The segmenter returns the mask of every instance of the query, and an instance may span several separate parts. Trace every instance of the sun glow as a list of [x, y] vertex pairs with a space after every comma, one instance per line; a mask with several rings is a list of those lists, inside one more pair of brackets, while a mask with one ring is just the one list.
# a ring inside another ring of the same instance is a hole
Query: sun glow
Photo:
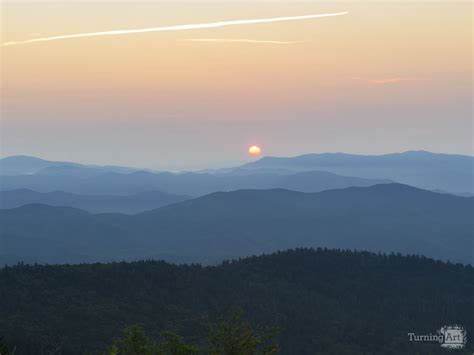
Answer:
[[249, 154], [253, 156], [259, 156], [261, 154], [261, 150], [259, 146], [254, 145], [252, 146], [248, 149]]

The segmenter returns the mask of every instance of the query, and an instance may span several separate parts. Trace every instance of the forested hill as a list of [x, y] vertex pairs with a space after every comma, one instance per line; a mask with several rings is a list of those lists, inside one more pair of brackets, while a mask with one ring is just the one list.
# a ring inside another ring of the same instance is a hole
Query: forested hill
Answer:
[[[462, 324], [467, 330], [467, 335], [474, 334], [472, 311], [474, 307], [474, 269], [470, 266], [446, 263], [416, 256], [380, 255], [370, 253], [319, 249], [298, 249], [224, 263], [218, 266], [183, 265], [179, 266], [157, 261], [125, 263], [41, 266], [19, 265], [0, 269], [0, 333], [10, 348], [17, 347], [14, 355], [48, 353], [49, 349], [58, 349], [61, 354], [97, 353], [109, 346], [127, 325], [139, 324], [151, 338], [159, 338], [161, 331], [168, 330], [181, 334], [189, 343], [198, 344], [203, 335], [200, 320], [203, 315], [214, 318], [238, 307], [242, 309], [244, 317], [255, 326], [277, 327], [279, 331], [277, 338], [282, 354], [430, 354], [452, 353], [434, 343], [415, 343], [408, 340], [407, 333], [429, 334], [448, 324]], [[471, 341], [467, 346], [468, 353], [472, 353]]]

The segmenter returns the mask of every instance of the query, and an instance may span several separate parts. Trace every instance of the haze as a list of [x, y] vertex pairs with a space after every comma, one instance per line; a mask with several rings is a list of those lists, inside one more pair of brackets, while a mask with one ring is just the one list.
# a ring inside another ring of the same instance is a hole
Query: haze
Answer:
[[2, 4], [2, 43], [65, 34], [245, 19], [290, 16], [349, 11], [347, 16], [208, 29], [75, 39], [2, 48], [2, 155], [27, 154], [51, 159], [171, 169], [192, 169], [230, 165], [251, 160], [246, 150], [253, 144], [259, 144], [266, 155], [290, 156], [309, 152], [342, 151], [357, 153], [382, 153], [417, 149], [472, 155], [472, 68], [471, 45], [472, 5], [468, 3], [396, 2], [361, 4], [339, 2], [329, 3], [125, 3], [7, 2]]

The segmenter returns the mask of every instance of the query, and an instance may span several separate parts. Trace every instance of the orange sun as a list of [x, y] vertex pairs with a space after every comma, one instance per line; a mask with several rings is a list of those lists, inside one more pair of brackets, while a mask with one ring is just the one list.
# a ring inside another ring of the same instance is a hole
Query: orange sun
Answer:
[[260, 147], [259, 147], [255, 145], [251, 146], [248, 150], [249, 154], [255, 157], [260, 155], [261, 151]]

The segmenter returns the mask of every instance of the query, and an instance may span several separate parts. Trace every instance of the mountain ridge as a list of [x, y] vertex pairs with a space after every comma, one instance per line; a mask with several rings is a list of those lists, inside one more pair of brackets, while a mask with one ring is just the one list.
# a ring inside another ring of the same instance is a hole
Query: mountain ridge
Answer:
[[474, 157], [465, 155], [453, 154], [441, 154], [424, 151], [409, 151], [402, 153], [393, 153], [381, 155], [360, 155], [341, 153], [308, 154], [292, 157], [264, 157], [259, 160], [242, 165], [239, 169], [255, 170], [262, 169], [286, 170], [296, 172], [315, 170], [324, 170], [337, 174], [365, 178], [386, 178], [397, 182], [431, 190], [442, 190], [455, 193], [474, 193]]
[[[15, 244], [15, 236], [37, 240], [48, 239], [68, 242], [63, 252], [42, 262], [133, 260], [147, 258], [162, 258], [174, 262], [197, 262], [212, 264], [227, 259], [298, 247], [328, 247], [422, 255], [455, 262], [472, 263], [473, 219], [474, 198], [440, 194], [398, 184], [382, 184], [369, 187], [358, 187], [312, 193], [295, 192], [283, 189], [267, 190], [242, 190], [231, 192], [218, 192], [133, 215], [113, 214], [80, 215], [76, 219], [74, 210], [56, 210], [36, 205], [35, 209], [44, 213], [28, 211], [28, 206], [15, 210], [0, 210], [1, 235], [4, 242], [12, 246], [6, 254], [21, 255], [21, 244]], [[34, 254], [23, 256], [29, 259], [42, 259]], [[76, 258], [76, 254], [87, 255], [86, 259]]]
[[191, 197], [185, 196], [177, 195], [156, 191], [148, 191], [136, 193], [132, 195], [91, 195], [70, 193], [58, 190], [44, 193], [35, 191], [30, 189], [23, 188], [14, 190], [0, 191], [0, 208], [13, 208], [34, 203], [41, 203], [47, 205], [76, 207], [90, 212], [97, 213], [114, 212], [132, 214], [160, 207], [165, 205], [183, 201]]
[[[159, 185], [147, 186], [146, 190], [161, 190], [171, 193], [198, 196], [218, 190], [232, 190], [244, 188], [265, 188], [280, 187], [309, 192], [314, 192], [307, 188], [299, 188], [284, 185], [284, 175], [291, 176], [297, 173], [310, 172], [325, 172], [339, 175], [339, 179], [343, 178], [377, 180], [376, 184], [382, 180], [406, 184], [430, 190], [442, 190], [449, 193], [474, 194], [474, 157], [469, 155], [436, 153], [421, 150], [375, 155], [366, 155], [343, 153], [313, 153], [290, 157], [267, 157], [232, 168], [203, 170], [192, 172], [187, 171], [178, 173], [152, 171], [147, 169], [142, 169], [108, 166], [86, 165], [64, 162], [65, 166], [57, 166], [59, 162], [53, 162], [55, 166], [44, 167], [35, 171], [28, 170], [28, 174], [34, 174], [40, 176], [9, 176], [5, 163], [16, 157], [0, 158], [0, 171], [5, 191], [25, 187], [44, 192], [56, 189], [79, 193], [120, 194], [119, 190], [127, 187], [126, 182], [115, 191], [105, 184], [97, 187], [89, 186], [87, 191], [81, 191], [77, 187], [65, 186], [59, 177], [65, 174], [64, 178], [97, 177], [100, 181], [104, 173], [137, 173], [131, 177], [138, 179], [150, 179], [144, 172], [160, 175], [160, 184], [168, 185], [169, 191]], [[251, 186], [249, 181], [242, 185], [245, 178], [252, 179], [254, 183], [266, 175], [281, 186]], [[216, 177], [225, 177], [241, 182], [234, 186], [228, 187]], [[53, 179], [58, 188], [52, 188], [45, 181], [41, 181], [41, 177]], [[124, 193], [127, 194], [137, 192], [137, 186]], [[194, 184], [192, 191], [188, 188], [190, 183]], [[31, 158], [45, 162], [45, 159]], [[329, 188], [336, 188], [341, 186], [329, 186]], [[20, 160], [30, 158], [22, 156]]]
[[6, 190], [14, 190], [20, 188], [26, 188], [41, 192], [50, 192], [54, 190], [61, 190], [72, 193], [83, 194], [129, 195], [150, 190], [156, 190], [177, 195], [201, 196], [216, 191], [228, 191], [246, 188], [266, 189], [279, 187], [306, 192], [315, 192], [324, 190], [350, 186], [367, 186], [392, 181], [385, 179], [369, 179], [338, 175], [330, 172], [318, 171], [301, 172], [288, 175], [271, 174], [267, 173], [262, 174], [258, 173], [247, 175], [217, 175], [205, 173], [194, 173], [188, 172], [179, 174], [167, 172], [155, 173], [143, 171], [139, 171], [126, 174], [115, 172], [106, 172], [102, 174], [90, 176], [76, 175], [65, 176], [57, 175], [45, 175], [39, 174], [12, 176], [3, 176], [1, 180], [1, 189]]

